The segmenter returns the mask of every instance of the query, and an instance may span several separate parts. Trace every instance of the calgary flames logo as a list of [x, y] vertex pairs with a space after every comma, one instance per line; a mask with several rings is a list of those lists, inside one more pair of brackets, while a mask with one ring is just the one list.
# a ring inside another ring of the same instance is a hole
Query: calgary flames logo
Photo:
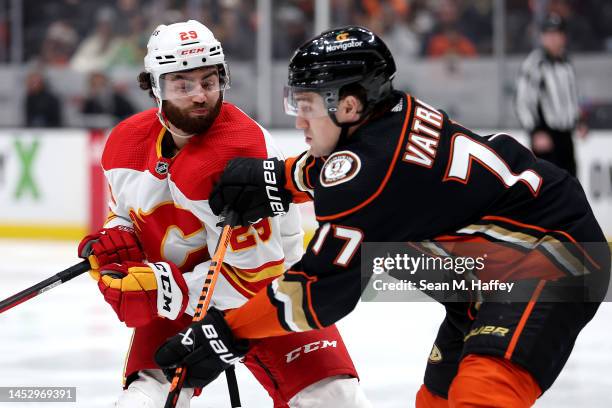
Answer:
[[147, 256], [148, 261], [152, 262], [163, 261], [170, 261], [176, 264], [183, 272], [192, 270], [198, 264], [210, 258], [206, 245], [206, 237], [203, 223], [194, 215], [190, 211], [176, 207], [171, 201], [159, 205], [148, 212], [130, 210], [130, 217], [134, 225], [140, 241]]

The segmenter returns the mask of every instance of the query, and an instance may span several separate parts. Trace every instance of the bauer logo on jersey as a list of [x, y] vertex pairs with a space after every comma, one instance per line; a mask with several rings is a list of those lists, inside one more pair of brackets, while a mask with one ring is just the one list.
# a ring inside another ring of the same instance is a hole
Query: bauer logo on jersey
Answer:
[[327, 187], [333, 186], [350, 180], [355, 177], [360, 170], [361, 166], [361, 162], [358, 156], [352, 152], [348, 151], [341, 151], [332, 154], [327, 160], [321, 172], [320, 181], [322, 186]]

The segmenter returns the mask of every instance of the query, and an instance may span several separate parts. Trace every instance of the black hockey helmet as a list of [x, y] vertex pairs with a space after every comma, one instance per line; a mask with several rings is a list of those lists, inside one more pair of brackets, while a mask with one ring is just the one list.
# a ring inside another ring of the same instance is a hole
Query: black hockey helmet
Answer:
[[540, 24], [540, 32], [560, 32], [565, 33], [567, 29], [567, 23], [562, 17], [557, 14], [551, 13], [542, 20]]
[[310, 40], [297, 49], [289, 63], [288, 85], [285, 89], [285, 112], [291, 115], [298, 115], [296, 94], [300, 92], [314, 92], [320, 94], [323, 98], [326, 113], [338, 124], [335, 117], [341, 88], [353, 84], [359, 84], [365, 90], [366, 102], [363, 117], [379, 102], [388, 97], [392, 90], [392, 80], [396, 72], [396, 65], [388, 48], [378, 36], [366, 28], [358, 26], [346, 26], [326, 31]]

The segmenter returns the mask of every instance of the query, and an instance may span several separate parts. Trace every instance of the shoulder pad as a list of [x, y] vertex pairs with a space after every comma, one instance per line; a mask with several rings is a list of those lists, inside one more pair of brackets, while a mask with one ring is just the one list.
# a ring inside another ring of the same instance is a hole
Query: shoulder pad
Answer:
[[148, 159], [151, 149], [152, 144], [154, 145], [158, 135], [162, 127], [156, 116], [156, 109], [153, 108], [134, 115], [120, 122], [111, 132], [106, 143], [102, 157], [102, 166], [106, 171], [115, 168], [126, 168], [143, 171], [147, 168]]
[[315, 204], [317, 220], [322, 221], [340, 218], [358, 211], [365, 206], [380, 203], [378, 199], [383, 193], [402, 151], [409, 117], [411, 112], [412, 98], [405, 95], [403, 99], [403, 106], [401, 111], [391, 115], [385, 115], [361, 127], [350, 137], [348, 142], [344, 144], [328, 157], [323, 166], [316, 182], [315, 197]]

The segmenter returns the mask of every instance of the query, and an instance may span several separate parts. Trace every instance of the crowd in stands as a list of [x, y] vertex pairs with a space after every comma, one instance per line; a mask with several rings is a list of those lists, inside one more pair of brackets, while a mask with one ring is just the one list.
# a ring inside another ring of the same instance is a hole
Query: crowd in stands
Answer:
[[[47, 100], [52, 96], [40, 72], [49, 68], [65, 67], [90, 77], [90, 84], [110, 69], [141, 66], [149, 35], [157, 24], [197, 19], [210, 26], [222, 43], [229, 61], [253, 60], [256, 50], [256, 33], [259, 22], [256, 9], [257, 0], [55, 0], [51, 1], [23, 1], [23, 62], [31, 73], [27, 81], [28, 94], [40, 92]], [[397, 59], [456, 57], [467, 58], [493, 55], [494, 0], [330, 0], [332, 25], [356, 24], [365, 25], [382, 36]], [[612, 52], [612, 2], [608, 0], [505, 0], [506, 30], [505, 48], [508, 54], [527, 54], [535, 44], [538, 17], [554, 11], [567, 20], [569, 47], [571, 52]], [[286, 60], [294, 49], [314, 34], [315, 0], [274, 0], [272, 10], [273, 58]], [[10, 29], [6, 11], [0, 14], [0, 63], [10, 61]], [[49, 125], [56, 126], [62, 118], [50, 113]], [[106, 95], [107, 106], [125, 105]], [[87, 109], [84, 98], [79, 102], [84, 113]], [[35, 115], [27, 121], [38, 122]]]
[[[149, 33], [160, 22], [168, 23], [193, 18], [198, 19], [211, 27], [222, 42], [231, 60], [253, 59], [257, 26], [256, 0], [55, 0], [42, 2], [24, 1], [25, 61], [38, 61], [45, 65], [68, 66], [76, 70], [86, 72], [105, 69], [119, 65], [140, 65], [145, 52]], [[355, 23], [367, 26], [382, 36], [398, 56], [423, 57], [435, 58], [450, 54], [468, 57], [491, 55], [493, 47], [493, 0], [330, 0], [333, 25]], [[604, 0], [506, 0], [506, 49], [509, 54], [526, 53], [534, 46], [536, 15], [554, 12], [567, 19], [571, 50], [576, 51], [612, 51], [612, 2]], [[314, 0], [274, 0], [273, 5], [273, 55], [277, 58], [287, 58], [295, 48], [314, 34]], [[0, 40], [8, 34], [0, 26]], [[5, 50], [0, 55], [8, 55]]]

